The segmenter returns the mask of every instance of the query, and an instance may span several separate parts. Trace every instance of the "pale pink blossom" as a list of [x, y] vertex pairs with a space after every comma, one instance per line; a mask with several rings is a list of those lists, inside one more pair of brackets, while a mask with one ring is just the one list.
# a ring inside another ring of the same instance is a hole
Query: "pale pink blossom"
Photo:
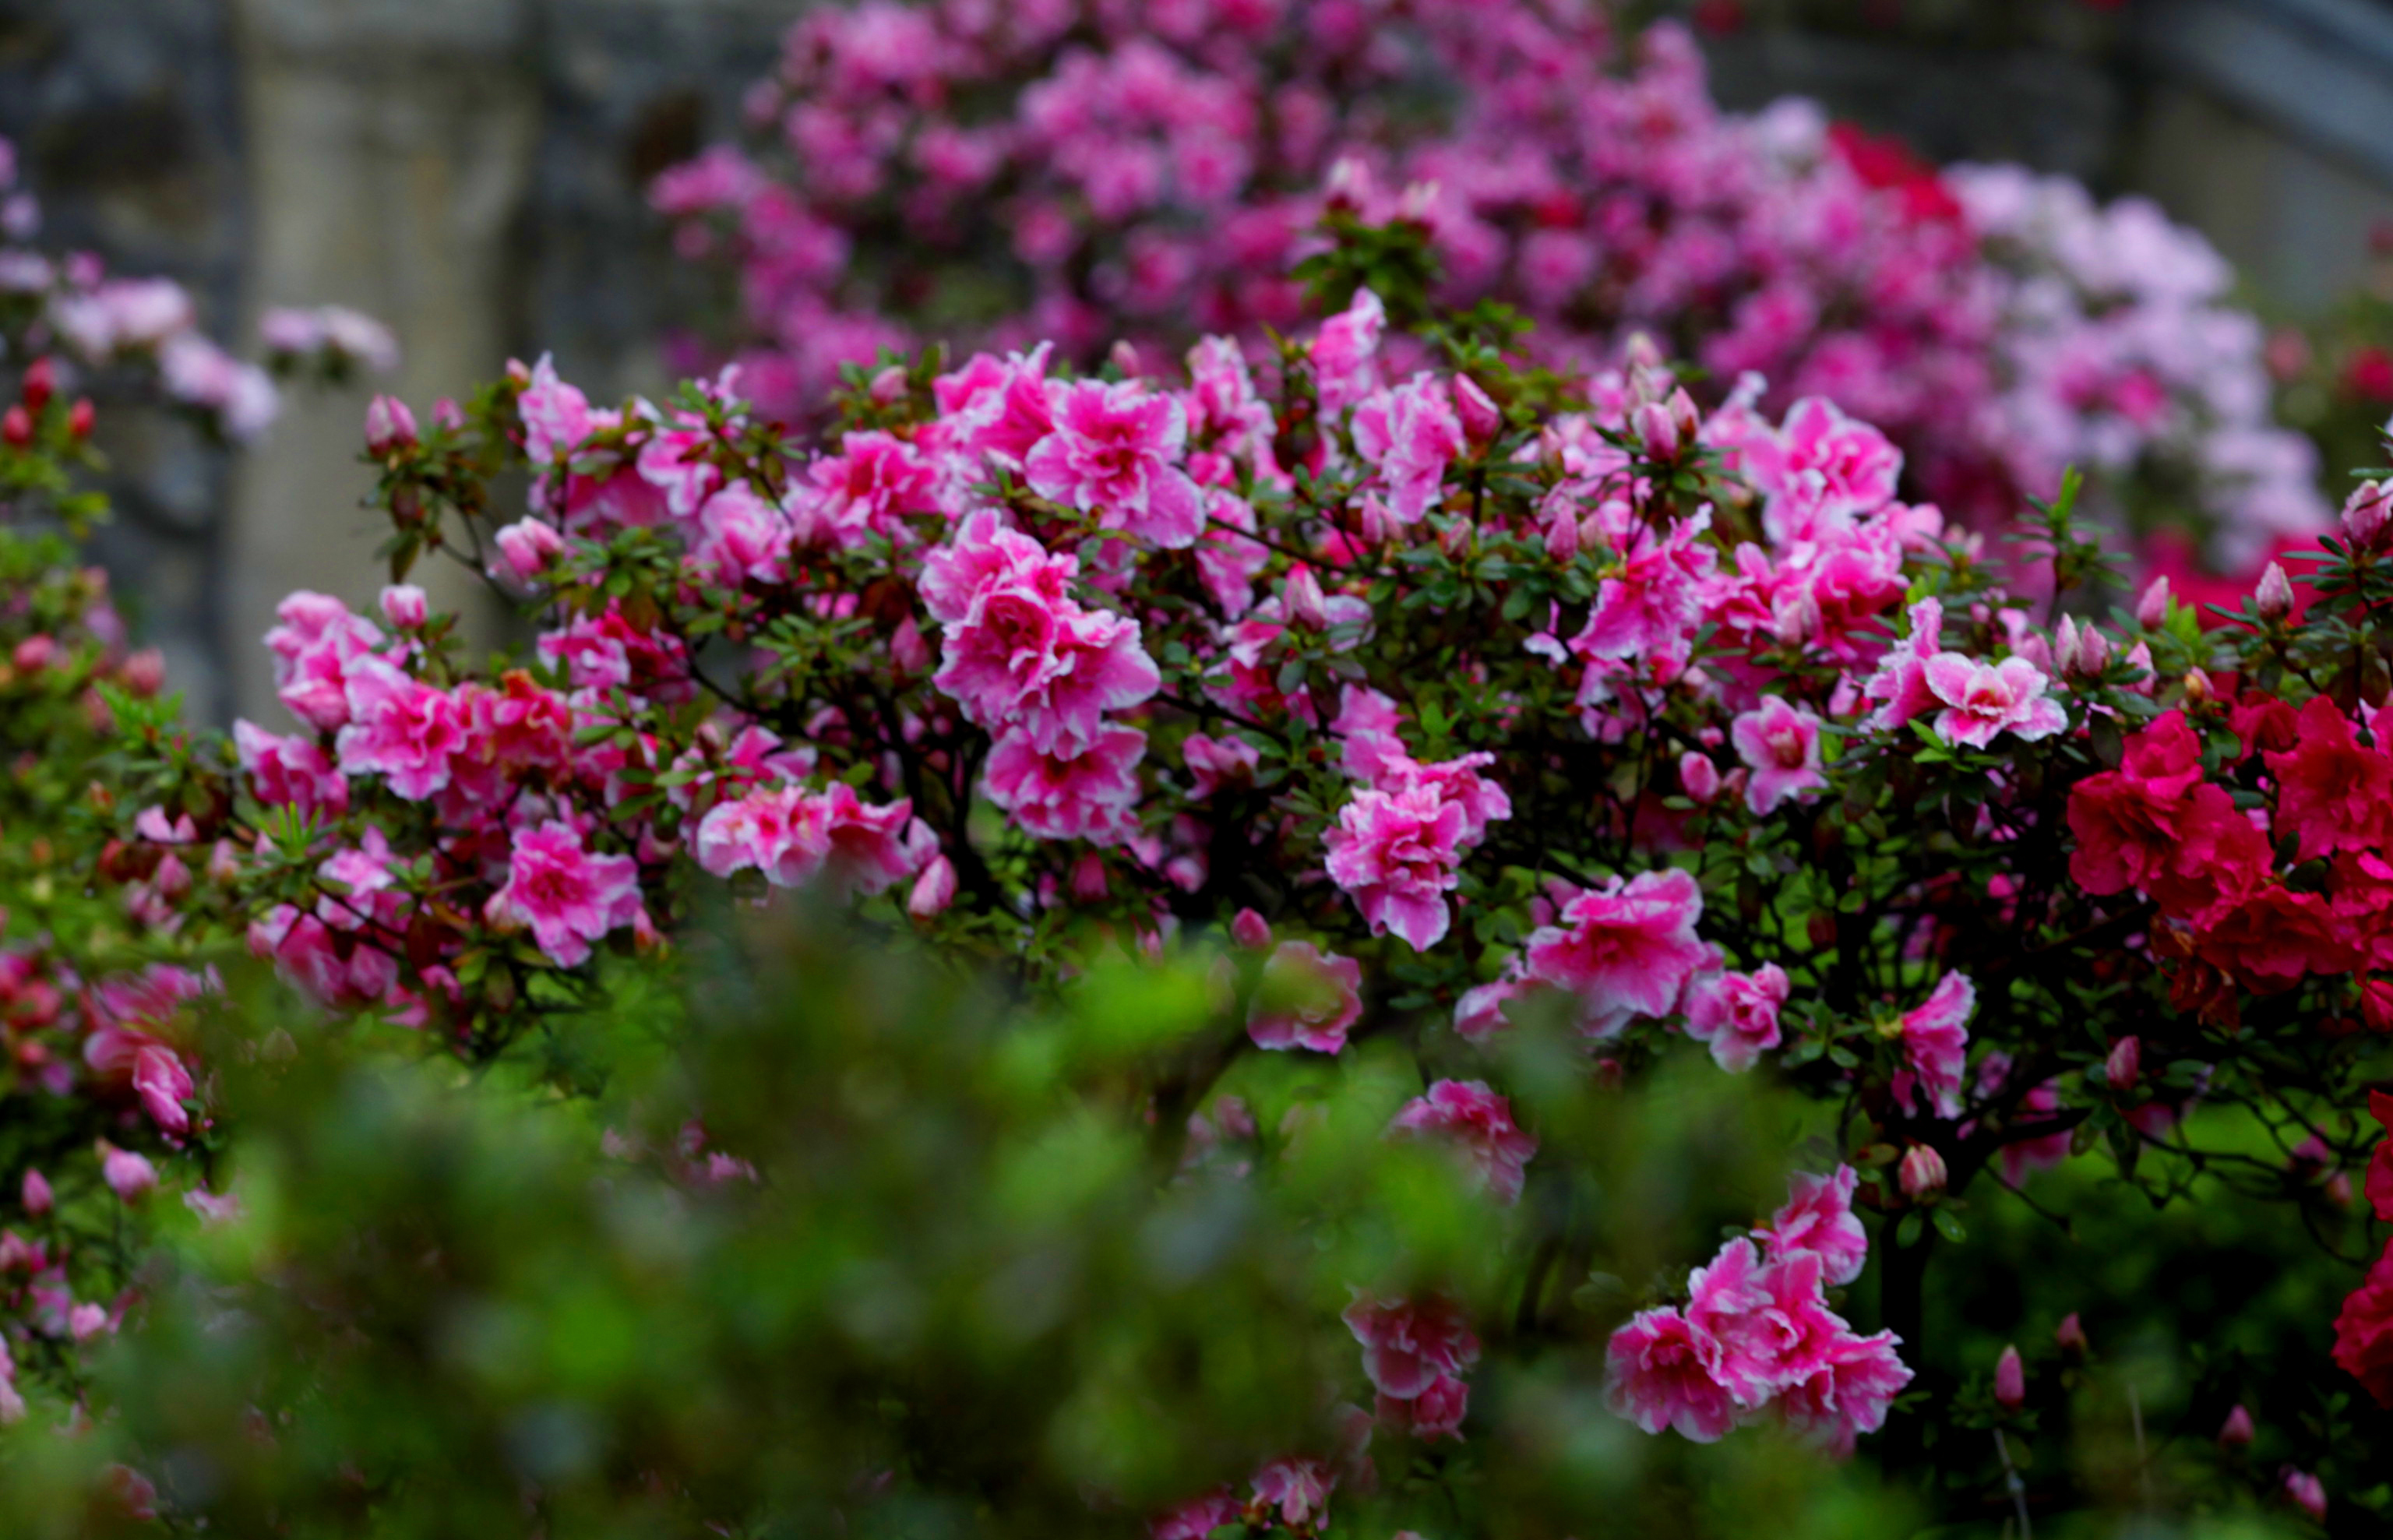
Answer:
[[825, 867], [836, 889], [844, 895], [877, 894], [913, 874], [920, 865], [906, 835], [912, 819], [912, 803], [907, 798], [883, 805], [866, 804], [852, 785], [835, 781], [812, 801], [817, 808], [812, 816], [825, 842]]
[[1201, 733], [1190, 733], [1181, 744], [1183, 758], [1191, 777], [1191, 798], [1201, 802], [1225, 788], [1251, 787], [1261, 761], [1260, 750], [1243, 738], [1229, 735], [1217, 739]]
[[1465, 447], [1461, 426], [1443, 384], [1426, 372], [1393, 389], [1374, 392], [1356, 406], [1352, 424], [1355, 450], [1372, 466], [1385, 493], [1388, 514], [1400, 525], [1412, 525], [1442, 499], [1445, 471]]
[[1788, 977], [1776, 964], [1766, 964], [1750, 973], [1727, 972], [1697, 980], [1689, 991], [1686, 1033], [1689, 1038], [1707, 1044], [1716, 1062], [1724, 1069], [1740, 1073], [1750, 1068], [1764, 1051], [1777, 1047], [1781, 1041], [1780, 1012], [1791, 991]]
[[687, 557], [689, 570], [716, 583], [734, 588], [752, 582], [780, 582], [793, 537], [791, 517], [742, 482], [734, 484], [710, 496], [699, 510], [697, 529]]
[[1919, 1092], [1942, 1118], [1958, 1116], [1968, 1036], [1966, 1024], [1975, 1007], [1975, 985], [1966, 974], [1952, 972], [1942, 978], [1926, 1001], [1901, 1017], [1899, 1033], [1906, 1067], [1894, 1075], [1891, 1090], [1907, 1112], [1916, 1110], [1915, 1091]]
[[537, 517], [527, 517], [495, 530], [494, 538], [500, 556], [493, 568], [518, 585], [528, 585], [543, 573], [563, 549], [563, 539], [554, 526]]
[[1778, 432], [1746, 443], [1743, 450], [1746, 470], [1766, 498], [1765, 528], [1781, 545], [1813, 537], [1819, 530], [1845, 526], [1890, 502], [1895, 494], [1904, 457], [1876, 426], [1847, 416], [1835, 403], [1814, 396], [1795, 403]]
[[1204, 502], [1183, 464], [1186, 437], [1185, 412], [1176, 397], [1150, 393], [1142, 383], [1080, 381], [1053, 386], [1053, 430], [1031, 450], [1024, 464], [1028, 483], [1041, 495], [1096, 516], [1101, 528], [1120, 529], [1166, 549], [1193, 545], [1204, 523]]
[[1432, 1137], [1448, 1142], [1463, 1153], [1489, 1194], [1504, 1205], [1517, 1202], [1523, 1187], [1525, 1165], [1536, 1153], [1537, 1142], [1516, 1126], [1506, 1099], [1493, 1092], [1484, 1082], [1441, 1079], [1400, 1111], [1391, 1125], [1391, 1133]]
[[1346, 1032], [1361, 1015], [1360, 965], [1354, 959], [1325, 953], [1311, 942], [1290, 941], [1279, 944], [1266, 959], [1249, 1009], [1248, 1029], [1255, 1044], [1269, 1051], [1297, 1048], [1335, 1054], [1343, 1049]]
[[555, 819], [540, 827], [518, 829], [513, 837], [507, 881], [489, 900], [487, 918], [497, 926], [529, 928], [541, 950], [560, 967], [575, 968], [589, 959], [592, 946], [621, 927], [646, 929], [648, 922], [641, 899], [636, 862], [626, 855], [591, 854], [571, 824]]
[[1870, 720], [1872, 726], [1882, 730], [1901, 726], [1914, 718], [1939, 711], [1943, 703], [1928, 683], [1926, 672], [1928, 662], [1941, 652], [1942, 604], [1934, 598], [1924, 598], [1910, 607], [1909, 631], [1905, 639], [1890, 649], [1863, 687], [1864, 698], [1882, 702]]
[[1338, 1477], [1327, 1463], [1316, 1459], [1285, 1458], [1267, 1463], [1254, 1477], [1251, 1483], [1256, 1498], [1267, 1511], [1276, 1512], [1282, 1523], [1291, 1527], [1305, 1525], [1326, 1517], [1328, 1498], [1338, 1484]]
[[2036, 741], [2065, 729], [2068, 716], [2060, 702], [2046, 696], [2047, 678], [2032, 661], [2016, 656], [1993, 664], [1947, 651], [1929, 659], [1924, 666], [1925, 682], [1942, 707], [1934, 723], [1937, 733], [1948, 742], [1983, 749], [1998, 735], [2007, 730], [2024, 741]]
[[743, 869], [759, 869], [774, 886], [802, 886], [821, 870], [830, 850], [820, 804], [797, 785], [756, 787], [739, 798], [719, 803], [701, 818], [692, 839], [692, 852], [702, 869], [726, 879]]
[[1737, 715], [1731, 724], [1731, 738], [1739, 755], [1751, 771], [1745, 793], [1748, 808], [1757, 816], [1767, 816], [1787, 800], [1803, 797], [1825, 784], [1820, 738], [1821, 719], [1808, 711], [1793, 707], [1777, 696], [1770, 696], [1754, 711]]

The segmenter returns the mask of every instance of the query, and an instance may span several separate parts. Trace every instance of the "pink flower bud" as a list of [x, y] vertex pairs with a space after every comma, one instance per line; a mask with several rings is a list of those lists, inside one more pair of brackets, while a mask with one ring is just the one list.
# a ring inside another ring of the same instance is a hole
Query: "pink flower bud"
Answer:
[[1134, 345], [1124, 339], [1118, 339], [1109, 349], [1108, 361], [1126, 379], [1137, 379], [1144, 374], [1142, 357]]
[[1292, 623], [1316, 630], [1326, 629], [1328, 623], [1326, 600], [1318, 581], [1307, 566], [1300, 565], [1292, 569], [1284, 585], [1284, 600], [1287, 618]]
[[1569, 508], [1562, 507], [1555, 510], [1544, 531], [1544, 542], [1547, 553], [1556, 561], [1566, 563], [1574, 559], [1579, 548], [1579, 531], [1577, 520]]
[[1995, 1401], [2005, 1408], [2015, 1409], [2022, 1405], [2025, 1398], [2024, 1364], [2015, 1345], [2006, 1347], [1995, 1367], [1993, 1389]]
[[2255, 1438], [2255, 1429], [2252, 1418], [2243, 1404], [2239, 1403], [2231, 1407], [2216, 1436], [2216, 1442], [2224, 1449], [2239, 1449], [2249, 1445]]
[[2064, 617], [2055, 632], [2049, 647], [2049, 667], [2046, 672], [2056, 673], [2073, 672], [2076, 671], [2080, 643], [2073, 618]]
[[1270, 947], [1272, 941], [1272, 930], [1268, 922], [1253, 907], [1242, 907], [1233, 919], [1230, 928], [1232, 938], [1241, 947], [1259, 951]]
[[2117, 1091], [2131, 1090], [2139, 1081], [2140, 1050], [2138, 1038], [2131, 1035], [2120, 1038], [2112, 1046], [2105, 1061], [2105, 1078], [2111, 1089]]
[[1684, 388], [1680, 387], [1673, 390], [1667, 403], [1673, 425], [1682, 444], [1693, 442], [1699, 436], [1702, 424], [1702, 415], [1694, 401]]
[[371, 453], [378, 457], [386, 457], [418, 443], [417, 425], [409, 408], [396, 397], [378, 394], [371, 400], [365, 415], [364, 430], [367, 446]]
[[1718, 794], [1721, 786], [1720, 772], [1713, 761], [1704, 754], [1691, 750], [1681, 754], [1679, 768], [1682, 789], [1690, 798], [1699, 803], [1710, 803]]
[[2341, 526], [2347, 539], [2359, 550], [2375, 550], [2383, 542], [2389, 521], [2393, 523], [2393, 482], [2363, 481], [2347, 498], [2341, 514]]
[[1641, 331], [1632, 333], [1624, 345], [1623, 357], [1625, 366], [1631, 371], [1656, 371], [1663, 362], [1663, 354], [1650, 334]]
[[138, 1201], [154, 1189], [158, 1179], [153, 1164], [139, 1154], [120, 1149], [104, 1139], [95, 1142], [102, 1164], [103, 1180], [123, 1202], [131, 1204]]
[[29, 1168], [24, 1173], [20, 1186], [22, 1205], [29, 1215], [38, 1218], [46, 1216], [51, 1212], [54, 1201], [51, 1187], [38, 1168]]
[[55, 641], [46, 633], [32, 636], [18, 644], [12, 654], [12, 660], [19, 671], [28, 673], [39, 672], [49, 665], [57, 651]]
[[2081, 1359], [2090, 1351], [2090, 1342], [2082, 1325], [2079, 1315], [2073, 1312], [2060, 1322], [2055, 1333], [2056, 1345], [2065, 1353]]
[[2148, 644], [2138, 641], [2127, 653], [2125, 660], [2129, 667], [2137, 672], [2137, 677], [2130, 685], [2138, 693], [2150, 696], [2157, 685], [2156, 668]]
[[1468, 438], [1474, 446], [1484, 447], [1500, 434], [1503, 425], [1501, 411], [1483, 388], [1467, 374], [1458, 374], [1453, 385], [1457, 411]]
[[434, 421], [444, 430], [453, 433], [462, 431], [465, 425], [465, 418], [457, 402], [451, 398], [442, 397], [436, 399], [433, 409]]
[[163, 687], [165, 680], [165, 661], [163, 652], [153, 646], [137, 650], [128, 657], [119, 670], [119, 681], [129, 693], [143, 698], [153, 697]]
[[891, 407], [904, 400], [908, 392], [907, 372], [898, 365], [890, 365], [877, 372], [867, 387], [870, 398], [877, 406]]
[[1110, 894], [1110, 881], [1103, 857], [1093, 851], [1088, 851], [1077, 859], [1069, 874], [1069, 883], [1073, 898], [1079, 903], [1092, 904], [1104, 901]]
[[2165, 623], [2169, 610], [2171, 595], [2168, 580], [2164, 576], [2154, 579], [2139, 599], [2136, 611], [2138, 622], [2147, 629], [2158, 629]]
[[1660, 462], [1670, 462], [1677, 458], [1680, 448], [1679, 433], [1667, 407], [1660, 402], [1650, 402], [1636, 409], [1632, 418], [1633, 425], [1645, 454], [1649, 459]]
[[1930, 1146], [1914, 1143], [1904, 1153], [1898, 1168], [1899, 1182], [1904, 1194], [1915, 1201], [1926, 1195], [1942, 1191], [1948, 1181], [1947, 1166], [1940, 1154]]
[[425, 593], [420, 586], [401, 583], [385, 586], [379, 594], [379, 606], [389, 623], [401, 631], [423, 627], [428, 617], [428, 604]]
[[2328, 1509], [2328, 1498], [2321, 1480], [2315, 1475], [2287, 1467], [2282, 1473], [2282, 1485], [2287, 1497], [2315, 1521], [2323, 1522]]
[[958, 876], [950, 860], [943, 854], [934, 857], [922, 869], [910, 893], [907, 906], [909, 914], [917, 919], [928, 919], [942, 913], [952, 902], [958, 890]]
[[2108, 669], [2112, 650], [2110, 642], [2099, 628], [2089, 622], [2080, 633], [2077, 659], [2078, 672], [2088, 677], [2098, 676]]
[[2256, 589], [2254, 596], [2256, 610], [2263, 620], [2272, 622], [2282, 621], [2294, 612], [2295, 597], [2288, 577], [2279, 564], [2270, 562], [2265, 570]]

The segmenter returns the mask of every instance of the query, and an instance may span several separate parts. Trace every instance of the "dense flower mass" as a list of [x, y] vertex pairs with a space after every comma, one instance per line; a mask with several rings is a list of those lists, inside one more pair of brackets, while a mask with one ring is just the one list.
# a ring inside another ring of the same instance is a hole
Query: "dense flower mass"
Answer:
[[[1596, 6], [1434, 1], [1385, 17], [1338, 3], [1034, 6], [994, 21], [975, 0], [874, 1], [813, 10], [791, 31], [779, 71], [749, 97], [754, 152], [724, 144], [660, 177], [651, 193], [687, 252], [737, 268], [752, 398], [771, 416], [801, 416], [843, 365], [940, 337], [1002, 349], [1045, 337], [1085, 364], [1125, 336], [1145, 350], [1176, 351], [1207, 331], [1248, 339], [1292, 326], [1302, 302], [1288, 271], [1316, 248], [1324, 211], [1411, 221], [1435, 252], [1446, 301], [1503, 300], [1535, 320], [1539, 355], [1578, 370], [1614, 360], [1635, 331], [1668, 338], [1723, 384], [1767, 378], [1770, 408], [1834, 401], [1904, 446], [1913, 488], [1970, 522], [2009, 517], [2022, 491], [2049, 496], [2073, 463], [2108, 489], [2191, 486], [2172, 517], [2234, 566], [2325, 523], [2309, 445], [2272, 425], [2259, 324], [2228, 304], [2232, 274], [2215, 251], [2141, 199], [2099, 206], [2078, 184], [2007, 166], [1931, 167], [1790, 99], [1747, 120], [1714, 108], [1691, 40], [1668, 25], [1621, 40]], [[1353, 418], [1357, 453], [1379, 473], [1387, 516], [1408, 523], [1463, 440], [1462, 409], [1433, 387], [1400, 386]], [[1115, 517], [1191, 529], [1191, 492], [1170, 482], [1123, 497]], [[1170, 431], [1163, 417], [1112, 419], [1109, 387], [1088, 386], [1069, 410], [1127, 444]], [[1088, 488], [1084, 437], [1051, 447], [1032, 477]], [[1791, 448], [1838, 415], [1816, 403], [1789, 429]], [[1821, 476], [1892, 475], [1882, 459], [1817, 466]], [[1333, 417], [1356, 398], [1328, 371], [1321, 404]]]

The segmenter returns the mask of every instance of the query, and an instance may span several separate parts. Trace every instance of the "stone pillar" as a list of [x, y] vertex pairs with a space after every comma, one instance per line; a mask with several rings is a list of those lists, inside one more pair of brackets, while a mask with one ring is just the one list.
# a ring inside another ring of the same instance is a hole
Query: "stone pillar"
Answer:
[[[517, 246], [539, 129], [540, 99], [526, 0], [236, 0], [253, 226], [242, 302], [250, 320], [267, 305], [347, 304], [377, 316], [395, 330], [405, 354], [398, 379], [376, 382], [425, 414], [435, 397], [460, 393], [500, 370], [517, 325]], [[386, 576], [372, 555], [386, 532], [379, 515], [360, 505], [373, 476], [359, 460], [366, 386], [337, 393], [293, 391], [268, 444], [242, 461], [236, 477], [225, 611], [237, 710], [279, 724], [267, 657], [257, 644], [280, 598], [294, 588], [316, 587], [366, 607]], [[476, 605], [479, 585], [445, 561], [420, 575], [444, 607]]]

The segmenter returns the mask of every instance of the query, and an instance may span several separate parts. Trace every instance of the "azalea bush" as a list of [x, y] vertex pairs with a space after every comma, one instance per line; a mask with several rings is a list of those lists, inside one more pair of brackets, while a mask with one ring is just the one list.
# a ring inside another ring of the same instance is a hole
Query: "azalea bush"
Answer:
[[1905, 450], [1906, 494], [1981, 527], [2011, 518], [2024, 495], [2055, 496], [2065, 465], [2090, 477], [2083, 511], [2117, 528], [2172, 533], [2152, 560], [2248, 576], [2274, 543], [2304, 543], [2328, 522], [2308, 446], [2272, 423], [2258, 325], [2231, 303], [2232, 273], [2207, 243], [2139, 199], [2100, 207], [2075, 183], [2002, 166], [1940, 171], [1798, 100], [1745, 119], [1714, 107], [1692, 41], [1672, 23], [1624, 35], [1589, 4], [1053, 4], [873, 3], [813, 7], [789, 33], [780, 69], [749, 94], [750, 142], [715, 147], [654, 186], [685, 252], [727, 271], [737, 300], [723, 328], [765, 417], [806, 422], [844, 364], [935, 341], [1002, 349], [1046, 340], [1084, 368], [1119, 342], [1173, 358], [1205, 333], [1233, 335], [1257, 356], [1302, 312], [1292, 268], [1322, 246], [1321, 215], [1415, 224], [1438, 259], [1434, 295], [1449, 305], [1501, 301], [1536, 324], [1524, 346], [1565, 369], [1616, 365], [1641, 332], [1704, 370], [1688, 386], [1707, 406], [1758, 376], [1772, 415], [1815, 395], [1877, 425]]

